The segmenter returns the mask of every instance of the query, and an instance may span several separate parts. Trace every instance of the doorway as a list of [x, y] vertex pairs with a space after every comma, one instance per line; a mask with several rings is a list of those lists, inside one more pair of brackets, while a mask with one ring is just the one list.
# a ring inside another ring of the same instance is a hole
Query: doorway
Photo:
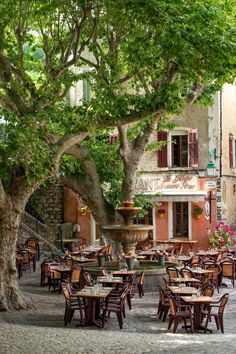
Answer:
[[173, 237], [184, 237], [188, 238], [189, 236], [189, 211], [188, 202], [173, 202]]

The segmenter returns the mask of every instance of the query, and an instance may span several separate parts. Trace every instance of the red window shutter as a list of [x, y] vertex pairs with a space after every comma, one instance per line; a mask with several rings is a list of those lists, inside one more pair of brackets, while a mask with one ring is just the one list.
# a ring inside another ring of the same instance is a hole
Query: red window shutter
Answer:
[[118, 135], [116, 134], [113, 134], [109, 135], [109, 143], [111, 144], [115, 144], [118, 138]]
[[[157, 153], [158, 161], [158, 167], [167, 167], [167, 143], [160, 149]], [[157, 140], [160, 141], [165, 141], [167, 142], [167, 134], [169, 133], [162, 131], [157, 133]]]
[[233, 137], [231, 136], [229, 136], [229, 160], [230, 168], [233, 168]]
[[189, 166], [192, 167], [198, 167], [198, 133], [197, 129], [193, 129], [189, 131], [188, 136], [189, 154]]

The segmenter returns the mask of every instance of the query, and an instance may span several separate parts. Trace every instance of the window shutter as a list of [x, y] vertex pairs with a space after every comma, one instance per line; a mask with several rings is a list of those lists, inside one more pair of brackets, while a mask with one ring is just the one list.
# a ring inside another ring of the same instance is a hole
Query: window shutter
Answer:
[[117, 139], [118, 139], [118, 135], [116, 134], [112, 134], [110, 135], [109, 136], [109, 142], [111, 145], [116, 143]]
[[192, 167], [198, 167], [198, 133], [197, 129], [193, 129], [189, 131], [188, 136], [189, 154], [189, 166]]
[[[167, 143], [160, 149], [157, 153], [158, 161], [158, 167], [167, 167]], [[169, 133], [162, 131], [157, 133], [157, 140], [160, 141], [165, 141], [167, 142], [167, 134]]]
[[229, 160], [230, 168], [233, 168], [233, 138], [230, 134], [229, 139]]

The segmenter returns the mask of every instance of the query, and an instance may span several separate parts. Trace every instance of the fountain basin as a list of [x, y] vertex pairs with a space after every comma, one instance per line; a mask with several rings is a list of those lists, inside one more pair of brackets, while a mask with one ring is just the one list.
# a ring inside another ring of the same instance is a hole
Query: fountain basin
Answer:
[[135, 255], [135, 249], [138, 242], [141, 242], [147, 239], [149, 231], [153, 230], [153, 226], [151, 225], [144, 225], [134, 224], [126, 225], [120, 224], [122, 225], [107, 225], [103, 227], [103, 230], [106, 236], [110, 237], [111, 240], [121, 243], [123, 250], [124, 253], [127, 254]]

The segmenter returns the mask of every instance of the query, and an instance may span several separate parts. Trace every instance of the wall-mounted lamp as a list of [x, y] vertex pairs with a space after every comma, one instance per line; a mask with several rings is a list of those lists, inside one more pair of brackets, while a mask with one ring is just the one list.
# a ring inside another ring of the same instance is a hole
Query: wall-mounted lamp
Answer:
[[207, 166], [207, 172], [209, 177], [214, 177], [216, 174], [216, 167], [213, 161], [212, 160], [212, 153], [210, 153], [210, 160]]

